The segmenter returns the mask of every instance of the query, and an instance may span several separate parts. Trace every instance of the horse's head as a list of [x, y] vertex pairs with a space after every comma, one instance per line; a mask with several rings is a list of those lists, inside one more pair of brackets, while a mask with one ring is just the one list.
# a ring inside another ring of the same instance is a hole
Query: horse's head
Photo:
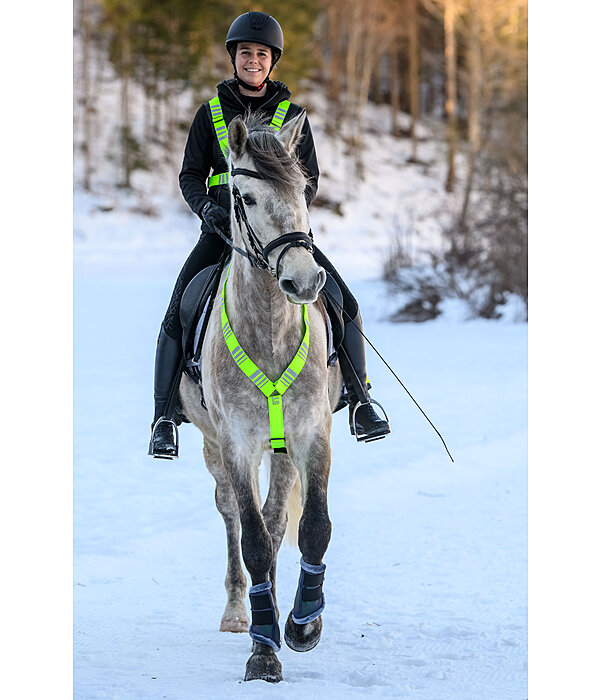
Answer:
[[234, 118], [228, 128], [230, 179], [233, 206], [232, 221], [232, 234], [236, 245], [245, 247], [253, 257], [264, 260], [277, 278], [281, 289], [293, 303], [303, 304], [315, 301], [325, 282], [326, 273], [313, 259], [308, 210], [304, 195], [307, 179], [296, 155], [296, 147], [299, 141], [306, 114], [302, 112], [276, 133], [263, 121], [251, 116], [244, 120], [240, 117]]

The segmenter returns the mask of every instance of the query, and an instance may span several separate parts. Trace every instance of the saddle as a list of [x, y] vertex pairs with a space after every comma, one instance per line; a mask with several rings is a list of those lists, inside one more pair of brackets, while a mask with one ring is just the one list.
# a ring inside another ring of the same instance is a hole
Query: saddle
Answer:
[[[220, 275], [223, 268], [222, 264], [218, 263], [202, 270], [189, 282], [182, 296], [180, 304], [180, 318], [183, 329], [182, 342], [185, 364], [183, 371], [201, 387], [201, 352], [207, 326], [219, 285]], [[344, 324], [342, 316], [343, 300], [341, 290], [333, 277], [327, 272], [326, 282], [320, 293], [326, 311], [325, 315], [328, 337], [328, 365], [333, 365], [337, 360], [337, 351], [341, 345], [344, 337]]]
[[217, 263], [202, 270], [192, 278], [185, 289], [181, 299], [179, 315], [183, 330], [182, 343], [185, 363], [184, 372], [198, 384], [200, 380], [201, 350], [208, 322], [218, 287], [222, 265]]

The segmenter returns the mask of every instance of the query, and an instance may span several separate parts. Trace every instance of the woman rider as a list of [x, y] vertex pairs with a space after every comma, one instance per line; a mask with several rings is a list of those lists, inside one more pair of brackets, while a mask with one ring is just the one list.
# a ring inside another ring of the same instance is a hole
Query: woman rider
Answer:
[[[182, 363], [182, 328], [179, 318], [179, 305], [186, 286], [199, 271], [219, 261], [226, 244], [214, 231], [215, 226], [225, 232], [229, 231], [230, 196], [227, 184], [207, 185], [208, 175], [227, 172], [228, 166], [217, 139], [210, 104], [206, 103], [200, 107], [193, 121], [187, 141], [179, 183], [186, 202], [202, 221], [202, 234], [179, 274], [158, 338], [155, 365], [154, 394], [155, 410], [149, 454], [155, 457], [174, 458], [178, 456], [177, 426], [181, 421], [174, 408], [169, 408], [171, 394], [179, 385]], [[283, 35], [281, 27], [273, 17], [261, 12], [247, 12], [233, 21], [226, 38], [226, 47], [234, 67], [234, 78], [219, 83], [217, 91], [224, 121], [228, 125], [235, 116], [259, 110], [270, 120], [280, 103], [290, 97], [289, 89], [282, 82], [269, 80], [269, 76], [283, 51]], [[337, 282], [343, 294], [345, 330], [339, 361], [348, 395], [351, 431], [361, 441], [383, 437], [390, 432], [389, 423], [378, 415], [368, 398], [365, 351], [358, 304], [332, 264], [315, 245], [314, 258]], [[310, 177], [304, 194], [309, 206], [316, 196], [319, 172], [311, 129], [307, 118], [303, 128], [303, 137], [298, 147], [298, 157]], [[303, 109], [291, 102], [285, 118], [293, 118]]]

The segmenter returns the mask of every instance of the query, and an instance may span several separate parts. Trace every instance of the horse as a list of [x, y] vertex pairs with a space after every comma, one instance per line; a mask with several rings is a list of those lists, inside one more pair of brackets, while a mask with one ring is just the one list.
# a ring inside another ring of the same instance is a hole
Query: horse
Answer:
[[[284, 640], [291, 649], [304, 653], [318, 644], [322, 629], [324, 558], [332, 533], [326, 496], [331, 462], [330, 436], [332, 413], [340, 396], [342, 381], [339, 363], [328, 366], [328, 344], [324, 305], [319, 295], [327, 275], [314, 259], [307, 204], [304, 195], [307, 178], [295, 154], [307, 113], [303, 112], [276, 131], [253, 116], [237, 117], [227, 127], [229, 182], [231, 197], [231, 259], [220, 278], [217, 296], [222, 313], [213, 311], [208, 321], [201, 356], [202, 389], [184, 374], [178, 394], [184, 413], [204, 434], [204, 460], [216, 483], [215, 500], [226, 526], [228, 563], [225, 585], [228, 600], [219, 626], [222, 631], [249, 632], [253, 650], [246, 664], [244, 680], [282, 681], [282, 669], [277, 653], [281, 647], [276, 589], [276, 558], [287, 527], [295, 531], [301, 556], [299, 582], [293, 606], [285, 624]], [[258, 472], [263, 460], [269, 471], [268, 496], [261, 507]], [[251, 622], [247, 615], [245, 600], [247, 583], [240, 557], [240, 528], [242, 560], [251, 579], [250, 590]]]

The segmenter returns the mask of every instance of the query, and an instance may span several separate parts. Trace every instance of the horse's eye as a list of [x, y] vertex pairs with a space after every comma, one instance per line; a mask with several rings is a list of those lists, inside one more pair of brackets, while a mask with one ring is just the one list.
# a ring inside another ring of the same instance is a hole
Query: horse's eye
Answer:
[[249, 206], [252, 206], [256, 204], [256, 200], [250, 195], [246, 194], [241, 196], [245, 204]]

